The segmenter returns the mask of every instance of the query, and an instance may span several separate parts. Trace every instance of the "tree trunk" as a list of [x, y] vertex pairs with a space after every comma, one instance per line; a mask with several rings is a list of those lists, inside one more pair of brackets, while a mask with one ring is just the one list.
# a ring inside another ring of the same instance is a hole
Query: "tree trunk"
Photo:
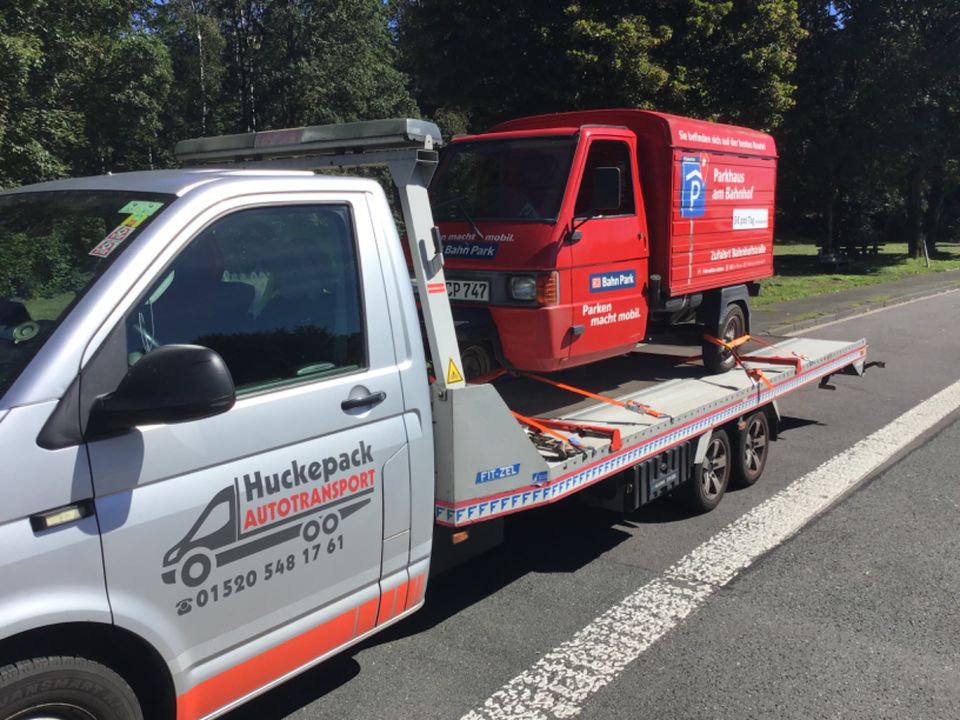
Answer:
[[200, 20], [200, 15], [197, 0], [193, 0], [192, 5], [196, 27], [196, 35], [198, 51], [199, 76], [201, 107], [201, 136], [205, 136], [207, 132], [208, 99], [207, 97], [204, 49], [202, 28]]
[[823, 243], [822, 254], [826, 256], [834, 252], [835, 225], [836, 207], [839, 194], [838, 190], [835, 185], [831, 191], [825, 207], [825, 237]]
[[921, 169], [915, 168], [909, 178], [909, 183], [907, 199], [907, 235], [908, 255], [912, 258], [918, 258], [922, 256], [922, 173]]
[[936, 250], [945, 195], [944, 170], [943, 166], [937, 166], [933, 171], [928, 198], [928, 204], [924, 226], [928, 252], [932, 253]]

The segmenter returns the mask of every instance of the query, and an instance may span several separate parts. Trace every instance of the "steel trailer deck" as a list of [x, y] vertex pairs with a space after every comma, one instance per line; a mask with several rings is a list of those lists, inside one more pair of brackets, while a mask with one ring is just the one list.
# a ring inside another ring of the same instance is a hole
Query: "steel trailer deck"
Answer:
[[[464, 438], [456, 438], [457, 452], [444, 459], [440, 442], [435, 520], [438, 524], [454, 527], [466, 526], [557, 501], [689, 441], [767, 405], [793, 391], [840, 371], [862, 374], [867, 353], [867, 341], [844, 342], [790, 337], [751, 353], [746, 366], [762, 372], [767, 381], [753, 379], [740, 367], [719, 375], [705, 375], [703, 368], [695, 365], [674, 365], [671, 371], [661, 362], [664, 378], [657, 379], [658, 372], [648, 379], [629, 383], [648, 386], [609, 396], [621, 401], [637, 401], [664, 414], [656, 417], [601, 402], [567, 404], [562, 410], [547, 412], [556, 389], [538, 383], [541, 393], [526, 384], [500, 383], [500, 395], [507, 405], [557, 420], [620, 430], [621, 446], [616, 450], [610, 438], [576, 437], [582, 451], [564, 459], [549, 459], [542, 454], [517, 452], [517, 462], [482, 465], [483, 452], [468, 453]], [[642, 376], [640, 361], [628, 356], [618, 367], [599, 362], [584, 377], [593, 377], [592, 390], [598, 385], [617, 385], [617, 371], [624, 377], [631, 377], [623, 362], [637, 364], [633, 377]], [[514, 434], [533, 447], [519, 423], [514, 428], [503, 428], [503, 443], [512, 443]], [[761, 360], [765, 358], [797, 358], [799, 367]], [[503, 457], [501, 445], [486, 450]], [[479, 411], [473, 419], [483, 423], [484, 414]]]

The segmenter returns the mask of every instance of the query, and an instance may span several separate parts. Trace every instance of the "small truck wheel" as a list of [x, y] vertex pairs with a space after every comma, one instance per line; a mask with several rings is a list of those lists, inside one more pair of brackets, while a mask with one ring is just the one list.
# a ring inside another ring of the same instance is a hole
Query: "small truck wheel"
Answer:
[[140, 705], [132, 689], [122, 677], [104, 665], [80, 657], [54, 656], [24, 660], [0, 668], [0, 719], [35, 720], [53, 718], [60, 720], [142, 720], [143, 716]]
[[737, 451], [734, 458], [732, 480], [733, 484], [739, 487], [747, 487], [756, 483], [763, 473], [769, 452], [770, 438], [769, 420], [765, 411], [759, 410], [745, 419], [743, 430], [737, 433]]
[[[740, 305], [733, 303], [727, 306], [713, 336], [726, 341], [733, 340], [744, 335], [746, 331], [746, 324], [744, 314]], [[702, 344], [702, 353], [704, 366], [713, 373], [723, 373], [733, 368], [735, 363], [733, 355], [730, 351], [704, 340]]]
[[686, 489], [683, 498], [688, 508], [695, 513], [704, 513], [713, 510], [721, 501], [729, 483], [731, 472], [731, 447], [727, 432], [718, 428], [713, 431], [702, 463], [695, 470], [693, 477], [682, 487]]
[[497, 365], [492, 353], [486, 345], [478, 344], [471, 344], [461, 350], [461, 359], [463, 366], [464, 375], [467, 380], [485, 376], [491, 373]]

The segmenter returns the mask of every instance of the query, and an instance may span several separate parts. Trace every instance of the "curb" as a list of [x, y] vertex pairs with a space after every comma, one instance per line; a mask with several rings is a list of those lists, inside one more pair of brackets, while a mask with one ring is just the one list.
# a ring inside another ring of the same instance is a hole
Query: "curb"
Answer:
[[[858, 306], [831, 311], [827, 310], [817, 317], [790, 323], [774, 324], [778, 321], [770, 321], [766, 326], [762, 328], [761, 333], [773, 335], [785, 335], [795, 333], [829, 323], [847, 319], [878, 310], [932, 297], [960, 290], [960, 280], [951, 283], [873, 302], [869, 302]], [[881, 288], [882, 284], [876, 287]]]

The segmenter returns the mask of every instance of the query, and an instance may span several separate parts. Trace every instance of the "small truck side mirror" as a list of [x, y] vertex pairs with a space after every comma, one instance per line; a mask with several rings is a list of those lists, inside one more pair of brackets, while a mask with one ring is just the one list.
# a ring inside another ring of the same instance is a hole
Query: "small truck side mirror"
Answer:
[[594, 170], [591, 203], [592, 214], [596, 215], [619, 208], [621, 204], [622, 192], [622, 181], [620, 168], [614, 167], [598, 167]]
[[236, 398], [233, 380], [225, 363], [218, 353], [206, 347], [191, 345], [166, 345], [157, 348], [144, 356], [130, 368], [115, 391], [98, 399], [91, 414], [89, 433], [98, 437], [123, 433], [139, 425], [178, 423], [205, 418], [225, 412], [233, 407]]

